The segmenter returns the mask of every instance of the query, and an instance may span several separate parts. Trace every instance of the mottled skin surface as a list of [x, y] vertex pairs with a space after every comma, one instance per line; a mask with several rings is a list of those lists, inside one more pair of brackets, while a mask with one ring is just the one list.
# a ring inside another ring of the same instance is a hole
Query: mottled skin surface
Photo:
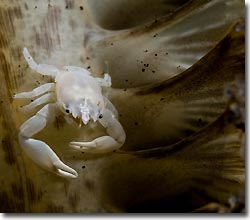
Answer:
[[[244, 188], [244, 163], [239, 152], [243, 141], [243, 131], [227, 121], [227, 97], [222, 93], [225, 87], [234, 83], [236, 75], [244, 75], [244, 27], [242, 11], [244, 5], [238, 1], [233, 1], [232, 5], [225, 3], [207, 7], [203, 10], [199, 7], [207, 2], [196, 1], [173, 14], [168, 18], [134, 30], [112, 32], [101, 29], [94, 24], [85, 4], [81, 0], [53, 1], [8, 1], [2, 0], [0, 4], [0, 134], [1, 141], [0, 156], [1, 183], [0, 196], [0, 212], [136, 212], [140, 211], [189, 212], [211, 202], [227, 205], [229, 196], [233, 193], [240, 193], [240, 189]], [[13, 93], [30, 90], [41, 84], [53, 81], [49, 76], [40, 76], [30, 70], [22, 56], [22, 50], [24, 46], [29, 48], [37, 61], [58, 66], [68, 65], [81, 66], [88, 69], [96, 76], [101, 76], [106, 71], [105, 61], [109, 62], [111, 75], [115, 87], [106, 91], [107, 95], [116, 107], [128, 138], [122, 151], [100, 156], [79, 153], [66, 147], [71, 140], [91, 140], [106, 133], [102, 127], [84, 127], [79, 130], [73, 129], [59, 117], [35, 138], [47, 141], [53, 149], [68, 165], [75, 167], [80, 176], [76, 180], [68, 181], [40, 169], [22, 152], [17, 140], [18, 129], [23, 122], [35, 112], [24, 114], [18, 111], [19, 106], [27, 103], [12, 100]], [[158, 149], [142, 154], [131, 154], [136, 150], [153, 149]], [[224, 19], [226, 26], [208, 26]], [[202, 25], [209, 28], [199, 32], [194, 26]], [[233, 26], [234, 22], [239, 19], [241, 25]], [[144, 89], [133, 88], [142, 85], [148, 86]], [[152, 89], [151, 83], [158, 83]], [[138, 198], [137, 191], [142, 196]]]

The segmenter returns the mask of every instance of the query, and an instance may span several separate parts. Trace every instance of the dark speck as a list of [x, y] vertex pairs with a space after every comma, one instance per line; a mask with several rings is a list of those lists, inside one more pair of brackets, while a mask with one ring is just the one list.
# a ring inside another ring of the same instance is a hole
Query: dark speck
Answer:
[[143, 51], [146, 53], [149, 51], [147, 50]]
[[92, 67], [88, 66], [87, 69], [90, 69]]
[[168, 52], [164, 53], [167, 55], [168, 55]]
[[144, 64], [145, 67], [148, 67], [150, 65], [148, 64]]
[[82, 168], [83, 169], [86, 167], [83, 165]]
[[128, 82], [127, 78], [125, 81]]
[[68, 6], [66, 4], [65, 9], [68, 9]]
[[21, 66], [22, 65], [18, 65], [19, 69]]
[[31, 100], [32, 103], [34, 100]]
[[37, 9], [37, 6], [33, 7], [36, 9]]
[[143, 67], [142, 72], [145, 72], [145, 69]]
[[152, 69], [152, 73], [155, 73], [154, 69], [153, 71]]
[[180, 66], [181, 65], [177, 66], [177, 69], [181, 68], [180, 67]]
[[163, 98], [159, 99], [162, 101], [165, 99]]
[[84, 9], [83, 6], [80, 6], [80, 10], [83, 10]]
[[138, 122], [135, 122], [134, 125], [137, 126], [138, 124]]
[[155, 56], [159, 55], [157, 54], [156, 52]]
[[3, 101], [3, 100], [1, 100], [0, 102], [2, 105]]
[[87, 57], [85, 58], [88, 60], [91, 58]]
[[68, 113], [70, 112], [69, 109], [66, 109], [65, 112]]
[[111, 43], [109, 44], [112, 46], [115, 44]]
[[125, 93], [127, 90], [125, 87], [124, 89]]
[[156, 34], [152, 36], [154, 37], [154, 38], [158, 35]]

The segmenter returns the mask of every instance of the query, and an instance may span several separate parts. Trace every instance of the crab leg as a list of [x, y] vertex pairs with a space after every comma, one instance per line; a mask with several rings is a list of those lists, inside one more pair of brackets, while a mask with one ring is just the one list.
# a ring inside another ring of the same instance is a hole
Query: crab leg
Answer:
[[54, 101], [54, 94], [50, 93], [49, 93], [47, 94], [46, 94], [34, 100], [34, 101], [27, 105], [21, 107], [19, 108], [23, 111], [28, 111], [36, 108], [37, 106], [47, 103]]
[[110, 136], [104, 136], [97, 138], [90, 142], [70, 142], [69, 146], [73, 148], [83, 152], [100, 153], [105, 153], [110, 152], [119, 148], [124, 144], [126, 136], [122, 126], [115, 116], [114, 115], [109, 109], [105, 109], [103, 112], [103, 118], [97, 120], [105, 127], [107, 132]]
[[19, 93], [14, 95], [13, 98], [33, 98], [46, 93], [47, 92], [55, 91], [55, 83], [47, 83], [45, 84], [40, 86], [36, 88], [31, 91]]
[[95, 78], [98, 82], [100, 86], [105, 87], [110, 87], [112, 83], [111, 84], [111, 79], [110, 75], [106, 73], [105, 75], [104, 73], [104, 78], [95, 77], [97, 78]]
[[20, 128], [19, 137], [19, 142], [22, 148], [29, 157], [38, 165], [42, 168], [63, 177], [74, 178], [78, 176], [77, 172], [63, 163], [55, 153], [47, 144], [42, 141], [30, 138], [34, 135], [41, 131], [45, 127], [47, 123], [53, 121], [55, 117], [56, 113], [56, 108], [55, 104], [46, 104], [41, 110], [37, 112], [35, 116], [32, 117], [25, 122], [23, 124]]
[[28, 63], [30, 68], [35, 71], [43, 75], [48, 75], [54, 77], [56, 77], [59, 72], [58, 68], [52, 65], [42, 64], [37, 64], [32, 57], [29, 52], [27, 48], [24, 48], [23, 50], [23, 54], [27, 62]]

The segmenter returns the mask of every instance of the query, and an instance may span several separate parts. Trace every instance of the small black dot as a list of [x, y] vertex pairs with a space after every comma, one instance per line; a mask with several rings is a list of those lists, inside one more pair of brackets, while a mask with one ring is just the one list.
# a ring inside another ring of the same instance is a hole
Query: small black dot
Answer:
[[88, 66], [87, 69], [90, 69], [92, 67]]
[[83, 6], [80, 6], [80, 10], [83, 10], [84, 9]]
[[35, 6], [35, 10], [37, 7], [38, 6]]
[[125, 87], [124, 89], [125, 93], [127, 90]]
[[19, 69], [21, 66], [22, 65], [18, 65]]
[[34, 100], [31, 100], [32, 103]]
[[168, 52], [164, 53], [167, 55], [168, 55]]
[[153, 71], [152, 69], [152, 73], [155, 73], [154, 69]]
[[83, 165], [82, 168], [83, 169], [86, 167]]
[[137, 126], [138, 124], [138, 122], [135, 122], [134, 125]]
[[3, 101], [3, 100], [1, 100], [0, 102], [2, 105]]
[[66, 109], [65, 112], [68, 113], [70, 112], [69, 109]]
[[159, 55], [157, 54], [156, 52], [155, 56]]
[[159, 99], [162, 101], [165, 99], [163, 98]]
[[65, 9], [68, 9], [68, 6], [65, 6]]
[[127, 78], [125, 81], [128, 82]]
[[101, 113], [99, 116], [99, 119], [103, 118], [103, 115]]
[[149, 51], [147, 50], [143, 51], [146, 53]]
[[143, 67], [142, 72], [145, 72], [145, 69]]

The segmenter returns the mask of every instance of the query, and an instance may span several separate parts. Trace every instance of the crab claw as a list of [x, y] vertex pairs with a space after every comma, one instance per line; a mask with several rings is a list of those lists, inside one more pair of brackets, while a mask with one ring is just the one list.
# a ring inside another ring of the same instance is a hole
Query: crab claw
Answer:
[[19, 142], [21, 146], [25, 152], [37, 165], [46, 170], [56, 174], [57, 175], [66, 178], [76, 178], [78, 175], [76, 171], [63, 163], [55, 153], [47, 144], [42, 141], [33, 139], [31, 138], [27, 138], [21, 134], [19, 134]]
[[63, 163], [63, 162], [59, 160], [60, 161], [54, 162], [54, 165], [57, 170], [56, 174], [62, 177], [73, 178], [77, 178], [78, 175], [76, 171]]

